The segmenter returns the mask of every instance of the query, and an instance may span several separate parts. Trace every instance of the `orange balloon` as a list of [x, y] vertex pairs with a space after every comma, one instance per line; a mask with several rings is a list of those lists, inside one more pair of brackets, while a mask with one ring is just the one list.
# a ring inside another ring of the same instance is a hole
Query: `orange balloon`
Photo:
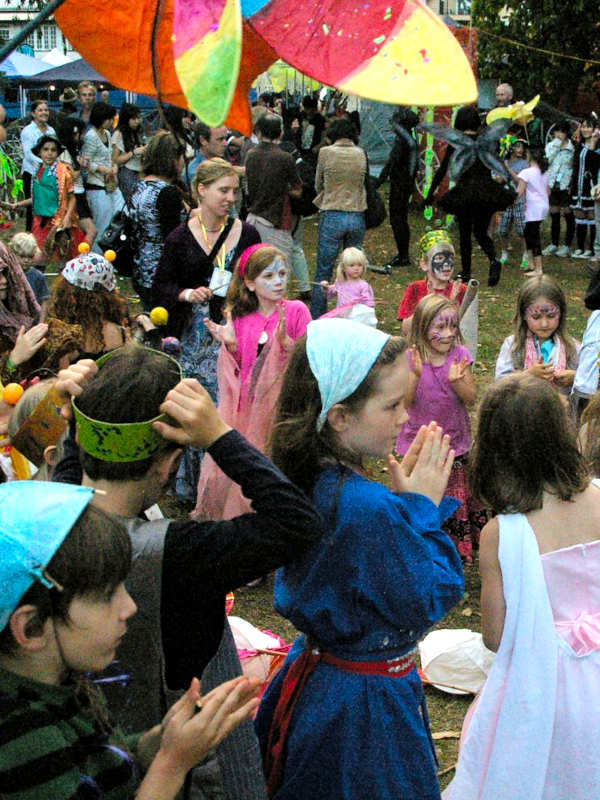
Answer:
[[89, 252], [90, 250], [90, 246], [86, 241], [82, 242], [78, 245], [78, 252], [81, 254], [85, 254]]
[[3, 391], [2, 398], [4, 402], [10, 405], [15, 405], [23, 394], [24, 390], [20, 384], [16, 383], [9, 383], [4, 387]]
[[112, 262], [117, 258], [116, 253], [113, 249], [109, 249], [104, 252], [104, 257], [105, 257], [107, 261]]

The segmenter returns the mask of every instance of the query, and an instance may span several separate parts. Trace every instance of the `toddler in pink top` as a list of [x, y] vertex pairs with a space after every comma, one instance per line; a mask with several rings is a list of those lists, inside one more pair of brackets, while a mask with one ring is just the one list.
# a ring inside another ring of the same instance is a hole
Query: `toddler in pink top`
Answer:
[[337, 269], [335, 284], [330, 284], [326, 281], [322, 281], [320, 285], [327, 291], [327, 297], [337, 296], [337, 307], [361, 304], [374, 308], [375, 303], [373, 289], [364, 278], [366, 267], [366, 257], [364, 251], [356, 247], [348, 247], [343, 250]]
[[472, 544], [478, 541], [480, 531], [487, 520], [484, 510], [470, 498], [466, 472], [466, 458], [472, 444], [471, 428], [467, 408], [476, 402], [476, 389], [471, 369], [472, 359], [466, 347], [462, 344], [456, 304], [442, 295], [428, 295], [418, 303], [412, 321], [410, 337], [411, 348], [409, 353], [411, 370], [408, 389], [405, 398], [409, 418], [397, 439], [397, 452], [402, 455], [407, 452], [421, 425], [436, 421], [450, 437], [450, 446], [455, 452], [455, 459], [446, 493], [462, 501], [462, 505], [444, 525], [456, 545], [461, 557], [468, 563], [472, 563]]
[[[304, 334], [311, 317], [306, 305], [300, 301], [284, 299], [289, 271], [283, 252], [268, 244], [257, 244], [246, 249], [240, 257], [228, 291], [224, 313], [225, 323], [220, 325], [207, 318], [205, 323], [212, 336], [221, 343], [217, 366], [220, 414], [227, 423], [239, 431], [260, 450], [264, 452], [270, 433], [274, 411], [287, 361], [296, 339]], [[250, 510], [250, 506], [239, 490], [221, 471], [206, 453], [202, 461], [195, 517], [226, 520]]]

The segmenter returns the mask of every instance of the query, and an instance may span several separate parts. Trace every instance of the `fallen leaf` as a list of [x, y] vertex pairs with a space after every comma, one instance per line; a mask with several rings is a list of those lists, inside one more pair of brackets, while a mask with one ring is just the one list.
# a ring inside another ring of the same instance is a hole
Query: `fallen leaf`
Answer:
[[472, 609], [469, 606], [461, 611], [461, 615], [465, 616], [466, 617], [470, 617], [473, 613]]
[[460, 738], [460, 731], [441, 731], [432, 733], [432, 737], [434, 740], [449, 739], [456, 739]]

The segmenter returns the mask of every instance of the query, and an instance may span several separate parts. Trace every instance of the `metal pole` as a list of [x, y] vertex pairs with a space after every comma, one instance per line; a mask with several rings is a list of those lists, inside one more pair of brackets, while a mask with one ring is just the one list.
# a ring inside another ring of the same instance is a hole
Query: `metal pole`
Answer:
[[16, 49], [19, 45], [23, 43], [32, 32], [48, 18], [53, 14], [55, 10], [63, 4], [66, 0], [51, 0], [45, 8], [37, 14], [33, 19], [28, 22], [22, 30], [18, 32], [14, 38], [7, 42], [4, 46], [0, 48], [0, 63]]

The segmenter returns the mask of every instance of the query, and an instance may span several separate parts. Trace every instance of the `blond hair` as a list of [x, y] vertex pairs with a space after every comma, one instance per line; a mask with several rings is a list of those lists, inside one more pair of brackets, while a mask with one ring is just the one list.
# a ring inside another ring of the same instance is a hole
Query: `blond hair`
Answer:
[[224, 159], [219, 157], [206, 159], [199, 164], [191, 184], [193, 196], [198, 197], [197, 190], [198, 185], [208, 186], [220, 179], [226, 177], [236, 177], [239, 179], [244, 172], [243, 168], [235, 167]]
[[362, 249], [355, 247], [348, 247], [343, 250], [336, 272], [336, 280], [339, 282], [343, 282], [347, 280], [347, 277], [345, 273], [345, 267], [355, 264], [361, 264], [363, 268], [362, 276], [363, 278], [366, 266], [366, 255]]
[[33, 234], [25, 232], [21, 232], [16, 234], [11, 238], [9, 246], [18, 259], [32, 259], [35, 255], [38, 249], [38, 244]]

